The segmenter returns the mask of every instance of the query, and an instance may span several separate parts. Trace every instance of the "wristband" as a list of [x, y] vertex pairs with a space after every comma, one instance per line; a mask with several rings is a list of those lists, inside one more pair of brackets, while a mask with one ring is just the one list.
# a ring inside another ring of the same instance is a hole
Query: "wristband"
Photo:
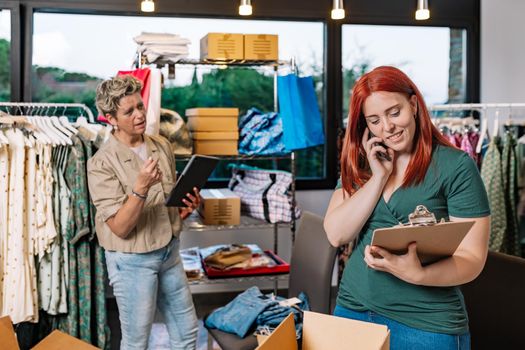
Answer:
[[133, 190], [131, 191], [132, 195], [142, 200], [146, 200], [147, 199], [147, 195], [142, 195], [138, 193]]

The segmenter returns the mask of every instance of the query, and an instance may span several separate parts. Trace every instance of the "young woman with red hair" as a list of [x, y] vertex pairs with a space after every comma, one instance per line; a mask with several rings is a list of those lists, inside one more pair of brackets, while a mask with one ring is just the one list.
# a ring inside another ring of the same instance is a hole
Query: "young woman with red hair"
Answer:
[[[487, 254], [490, 213], [485, 189], [474, 161], [447, 141], [432, 124], [422, 96], [415, 84], [398, 68], [383, 66], [375, 69], [361, 77], [352, 90], [349, 119], [341, 156], [341, 184], [331, 198], [324, 223], [328, 238], [332, 245], [337, 246], [356, 240], [356, 245], [346, 266], [341, 282], [334, 315], [388, 325], [391, 332], [391, 349], [470, 349], [467, 313], [459, 286], [476, 278], [483, 268]], [[474, 220], [475, 224], [452, 256], [428, 265], [422, 265], [417, 255], [416, 243], [409, 244], [407, 254], [395, 255], [379, 247], [370, 245], [373, 231], [378, 228], [391, 227], [408, 221], [408, 216], [418, 205], [424, 205], [440, 220], [460, 221]]]

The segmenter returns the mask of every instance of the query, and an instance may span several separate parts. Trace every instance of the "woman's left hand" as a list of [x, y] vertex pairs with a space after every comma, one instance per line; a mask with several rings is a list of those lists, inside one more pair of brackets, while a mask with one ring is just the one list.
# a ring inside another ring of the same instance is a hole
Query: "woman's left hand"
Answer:
[[424, 269], [417, 255], [417, 247], [416, 243], [411, 243], [406, 254], [400, 255], [393, 254], [384, 249], [377, 246], [371, 246], [367, 245], [365, 248], [364, 259], [367, 265], [374, 270], [387, 272], [406, 282], [414, 284], [419, 284], [423, 279], [424, 273]]
[[198, 208], [201, 202], [201, 197], [199, 191], [195, 186], [193, 189], [194, 194], [189, 193], [185, 196], [189, 199], [184, 199], [182, 200], [185, 205], [186, 203], [186, 207], [179, 207], [179, 214], [182, 220], [186, 219], [194, 210]]

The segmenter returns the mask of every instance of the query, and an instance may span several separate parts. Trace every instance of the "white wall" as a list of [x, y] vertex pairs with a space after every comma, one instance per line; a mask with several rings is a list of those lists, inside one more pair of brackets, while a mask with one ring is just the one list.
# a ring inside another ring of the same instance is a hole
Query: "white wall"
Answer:
[[520, 102], [525, 103], [525, 23], [524, 19], [525, 11], [525, 0], [481, 0], [481, 102], [492, 103]]

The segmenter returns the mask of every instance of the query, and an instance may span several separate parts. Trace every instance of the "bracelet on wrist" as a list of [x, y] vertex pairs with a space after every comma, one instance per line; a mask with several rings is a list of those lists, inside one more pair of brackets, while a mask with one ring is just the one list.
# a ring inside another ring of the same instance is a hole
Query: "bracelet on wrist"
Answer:
[[147, 198], [147, 193], [146, 195], [142, 195], [138, 193], [133, 190], [131, 191], [132, 195], [142, 200], [146, 200]]

